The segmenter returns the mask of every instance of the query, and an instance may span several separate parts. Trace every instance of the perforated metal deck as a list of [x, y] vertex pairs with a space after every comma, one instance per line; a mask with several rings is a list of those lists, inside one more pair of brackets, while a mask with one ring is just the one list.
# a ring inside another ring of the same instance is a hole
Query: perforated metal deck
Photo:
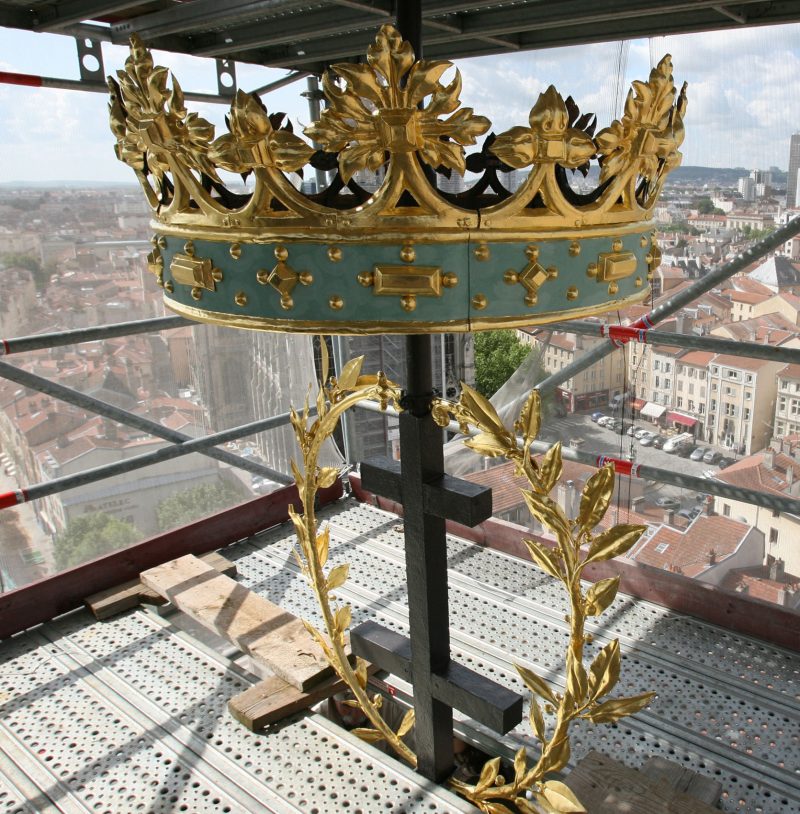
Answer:
[[[84, 611], [64, 617], [0, 645], [0, 812], [8, 812], [331, 812], [436, 812], [472, 810], [466, 804], [314, 714], [299, 715], [261, 735], [247, 732], [226, 713], [225, 702], [255, 678], [150, 611], [138, 610], [109, 622], [97, 623]], [[800, 812], [800, 656], [668, 612], [647, 603], [620, 597], [593, 632], [596, 648], [619, 636], [624, 651], [620, 692], [635, 693], [657, 688], [658, 698], [649, 710], [616, 726], [580, 727], [574, 737], [573, 761], [594, 747], [634, 766], [657, 753], [720, 780], [724, 789], [721, 808], [727, 811]], [[528, 664], [557, 683], [567, 630], [559, 587], [530, 564], [453, 538], [449, 539], [451, 619], [454, 657], [522, 693], [513, 661]], [[369, 618], [406, 633], [407, 617], [400, 519], [350, 500], [320, 514], [332, 527], [331, 562], [351, 562], [351, 578], [341, 593], [353, 604], [355, 624]], [[292, 529], [285, 525], [225, 550], [238, 565], [241, 582], [294, 613], [319, 623], [316, 606], [291, 557]], [[504, 739], [505, 750], [533, 743], [524, 725]], [[483, 743], [487, 733], [466, 721], [463, 730]]]

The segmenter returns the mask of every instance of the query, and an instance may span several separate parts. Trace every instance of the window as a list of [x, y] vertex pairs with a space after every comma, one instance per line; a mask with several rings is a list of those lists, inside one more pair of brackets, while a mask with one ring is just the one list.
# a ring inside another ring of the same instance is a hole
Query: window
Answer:
[[661, 377], [657, 376], [655, 378], [654, 386], [658, 388], [659, 386], [660, 388], [660, 378]]
[[711, 371], [714, 375], [718, 374], [718, 367], [716, 366], [712, 366]]
[[693, 395], [694, 393], [694, 385], [693, 383], [689, 383], [688, 388], [688, 393], [689, 395]]
[[776, 426], [776, 434], [780, 436], [781, 435], [785, 434], [785, 425], [782, 423], [778, 423]]
[[695, 404], [693, 400], [688, 400], [688, 408], [691, 412], [695, 410]]
[[716, 392], [718, 388], [716, 382], [713, 382], [711, 386], [711, 390], [714, 392]]
[[770, 544], [775, 544], [778, 540], [778, 530], [774, 528], [770, 528], [769, 535], [769, 540]]
[[723, 507], [723, 515], [726, 517], [730, 517], [731, 512], [731, 508], [729, 504], [724, 504]]
[[654, 362], [653, 366], [654, 370], [660, 370], [660, 360], [654, 360]]
[[698, 411], [701, 415], [705, 413], [705, 404], [701, 402], [699, 405], [699, 409]]
[[711, 402], [711, 411], [715, 411], [717, 406], [717, 403], [715, 399], [712, 399]]
[[738, 371], [731, 370], [727, 370], [727, 375], [729, 379], [738, 380], [739, 376]]
[[726, 386], [724, 389], [724, 393], [729, 396], [732, 394], [732, 390], [731, 388]]
[[666, 552], [667, 548], [668, 550], [669, 544], [667, 543], [659, 543], [655, 548], [655, 552], [660, 554]]
[[677, 382], [677, 388], [679, 391], [683, 391], [683, 381], [679, 379]]
[[778, 510], [773, 510], [772, 513], [772, 517], [774, 518], [778, 518], [780, 515], [780, 511]]
[[682, 408], [683, 404], [683, 398], [681, 397], [677, 397], [677, 406], [678, 408]]
[[701, 380], [705, 380], [706, 378], [706, 371], [704, 370], [700, 370], [699, 373], [699, 379]]
[[745, 382], [748, 383], [752, 383], [753, 379], [753, 378], [752, 374], [746, 374], [745, 377]]
[[745, 394], [745, 400], [751, 400], [752, 398], [752, 393], [751, 391], [747, 391]]
[[750, 408], [746, 407], [745, 406], [743, 417], [745, 421], [749, 420], [750, 418], [751, 412]]
[[671, 363], [667, 362], [664, 366], [664, 372], [670, 372], [671, 368]]
[[779, 410], [781, 411], [785, 411], [786, 409], [786, 397], [780, 397], [779, 404]]
[[664, 382], [664, 386], [667, 390], [668, 389], [671, 387], [671, 380], [669, 379], [665, 379]]

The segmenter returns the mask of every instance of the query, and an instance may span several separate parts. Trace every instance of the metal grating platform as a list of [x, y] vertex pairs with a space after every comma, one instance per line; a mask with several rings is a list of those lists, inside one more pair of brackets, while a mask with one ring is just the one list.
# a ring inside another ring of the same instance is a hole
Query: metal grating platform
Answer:
[[[0, 812], [319, 812], [440, 812], [472, 809], [314, 714], [299, 715], [263, 734], [251, 734], [227, 715], [226, 700], [254, 680], [241, 667], [150, 612], [142, 609], [100, 624], [81, 611], [0, 644]], [[575, 733], [573, 761], [594, 747], [636, 767], [651, 755], [663, 755], [719, 780], [723, 787], [722, 808], [727, 811], [800, 812], [800, 657], [622, 596], [593, 633], [598, 647], [618, 635], [624, 652], [622, 691], [634, 693], [655, 687], [660, 695], [649, 711], [614, 726], [583, 727]], [[454, 655], [464, 663], [522, 692], [512, 661], [528, 663], [556, 682], [566, 634], [563, 603], [557, 587], [530, 564], [453, 538], [449, 539], [451, 614]], [[332, 529], [331, 562], [351, 562], [351, 578], [342, 592], [354, 605], [354, 623], [371, 618], [405, 633], [407, 620], [400, 519], [350, 500], [321, 513]], [[225, 550], [237, 562], [241, 582], [298, 615], [318, 620], [311, 595], [290, 557], [292, 530], [286, 525]], [[525, 727], [506, 737], [506, 749], [528, 742]], [[463, 730], [485, 743], [486, 732], [466, 722]]]

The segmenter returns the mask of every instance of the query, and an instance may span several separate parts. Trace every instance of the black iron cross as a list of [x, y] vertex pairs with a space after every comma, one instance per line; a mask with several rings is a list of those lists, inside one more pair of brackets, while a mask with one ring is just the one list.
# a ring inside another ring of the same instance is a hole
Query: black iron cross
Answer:
[[449, 775], [453, 767], [453, 707], [502, 734], [521, 722], [523, 697], [450, 659], [450, 648], [445, 519], [473, 527], [492, 515], [491, 489], [443, 474], [442, 431], [427, 414], [414, 414], [409, 410], [400, 415], [400, 438], [402, 465], [390, 459], [377, 459], [360, 465], [363, 488], [403, 504], [410, 639], [369, 621], [351, 631], [351, 648], [358, 655], [413, 684], [415, 715], [415, 749], [419, 772], [438, 783]]

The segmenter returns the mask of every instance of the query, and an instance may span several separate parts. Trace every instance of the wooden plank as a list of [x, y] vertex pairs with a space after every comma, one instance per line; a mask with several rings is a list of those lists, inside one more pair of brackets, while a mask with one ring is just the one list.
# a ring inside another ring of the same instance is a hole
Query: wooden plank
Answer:
[[297, 689], [304, 691], [332, 673], [323, 653], [299, 619], [228, 577], [220, 574], [193, 555], [188, 555], [141, 573], [142, 583], [168, 599], [179, 609], [208, 628], [227, 639]]
[[[265, 679], [232, 698], [228, 702], [228, 709], [232, 716], [250, 730], [257, 731], [294, 713], [336, 694], [347, 690], [347, 685], [337, 676], [333, 675], [310, 688], [307, 692], [302, 692], [276, 676]], [[373, 665], [368, 665], [368, 673], [373, 673], [377, 668]]]
[[[84, 599], [84, 603], [98, 620], [103, 620], [139, 606], [143, 603], [160, 605], [168, 601], [159, 594], [143, 585], [139, 578], [94, 594]], [[210, 552], [201, 556], [202, 560], [219, 572], [231, 576], [236, 576], [236, 565], [217, 552]]]
[[[156, 536], [135, 545], [98, 558], [0, 595], [0, 640], [79, 607], [86, 596], [136, 578], [142, 570], [189, 553], [199, 554], [221, 548], [288, 520], [288, 507], [301, 508], [296, 486], [292, 485], [170, 531]], [[337, 479], [333, 486], [320, 490], [317, 495], [321, 505], [337, 500], [343, 493], [341, 481]]]
[[566, 776], [565, 781], [588, 811], [592, 814], [670, 814], [718, 814], [718, 809], [671, 786], [668, 780], [663, 778], [653, 780], [641, 772], [627, 767], [596, 751], [592, 751]]
[[663, 780], [672, 788], [696, 798], [712, 806], [716, 805], [719, 800], [722, 789], [722, 784], [714, 779], [701, 775], [687, 767], [659, 756], [653, 756], [647, 760], [641, 770], [642, 774], [653, 780]]

